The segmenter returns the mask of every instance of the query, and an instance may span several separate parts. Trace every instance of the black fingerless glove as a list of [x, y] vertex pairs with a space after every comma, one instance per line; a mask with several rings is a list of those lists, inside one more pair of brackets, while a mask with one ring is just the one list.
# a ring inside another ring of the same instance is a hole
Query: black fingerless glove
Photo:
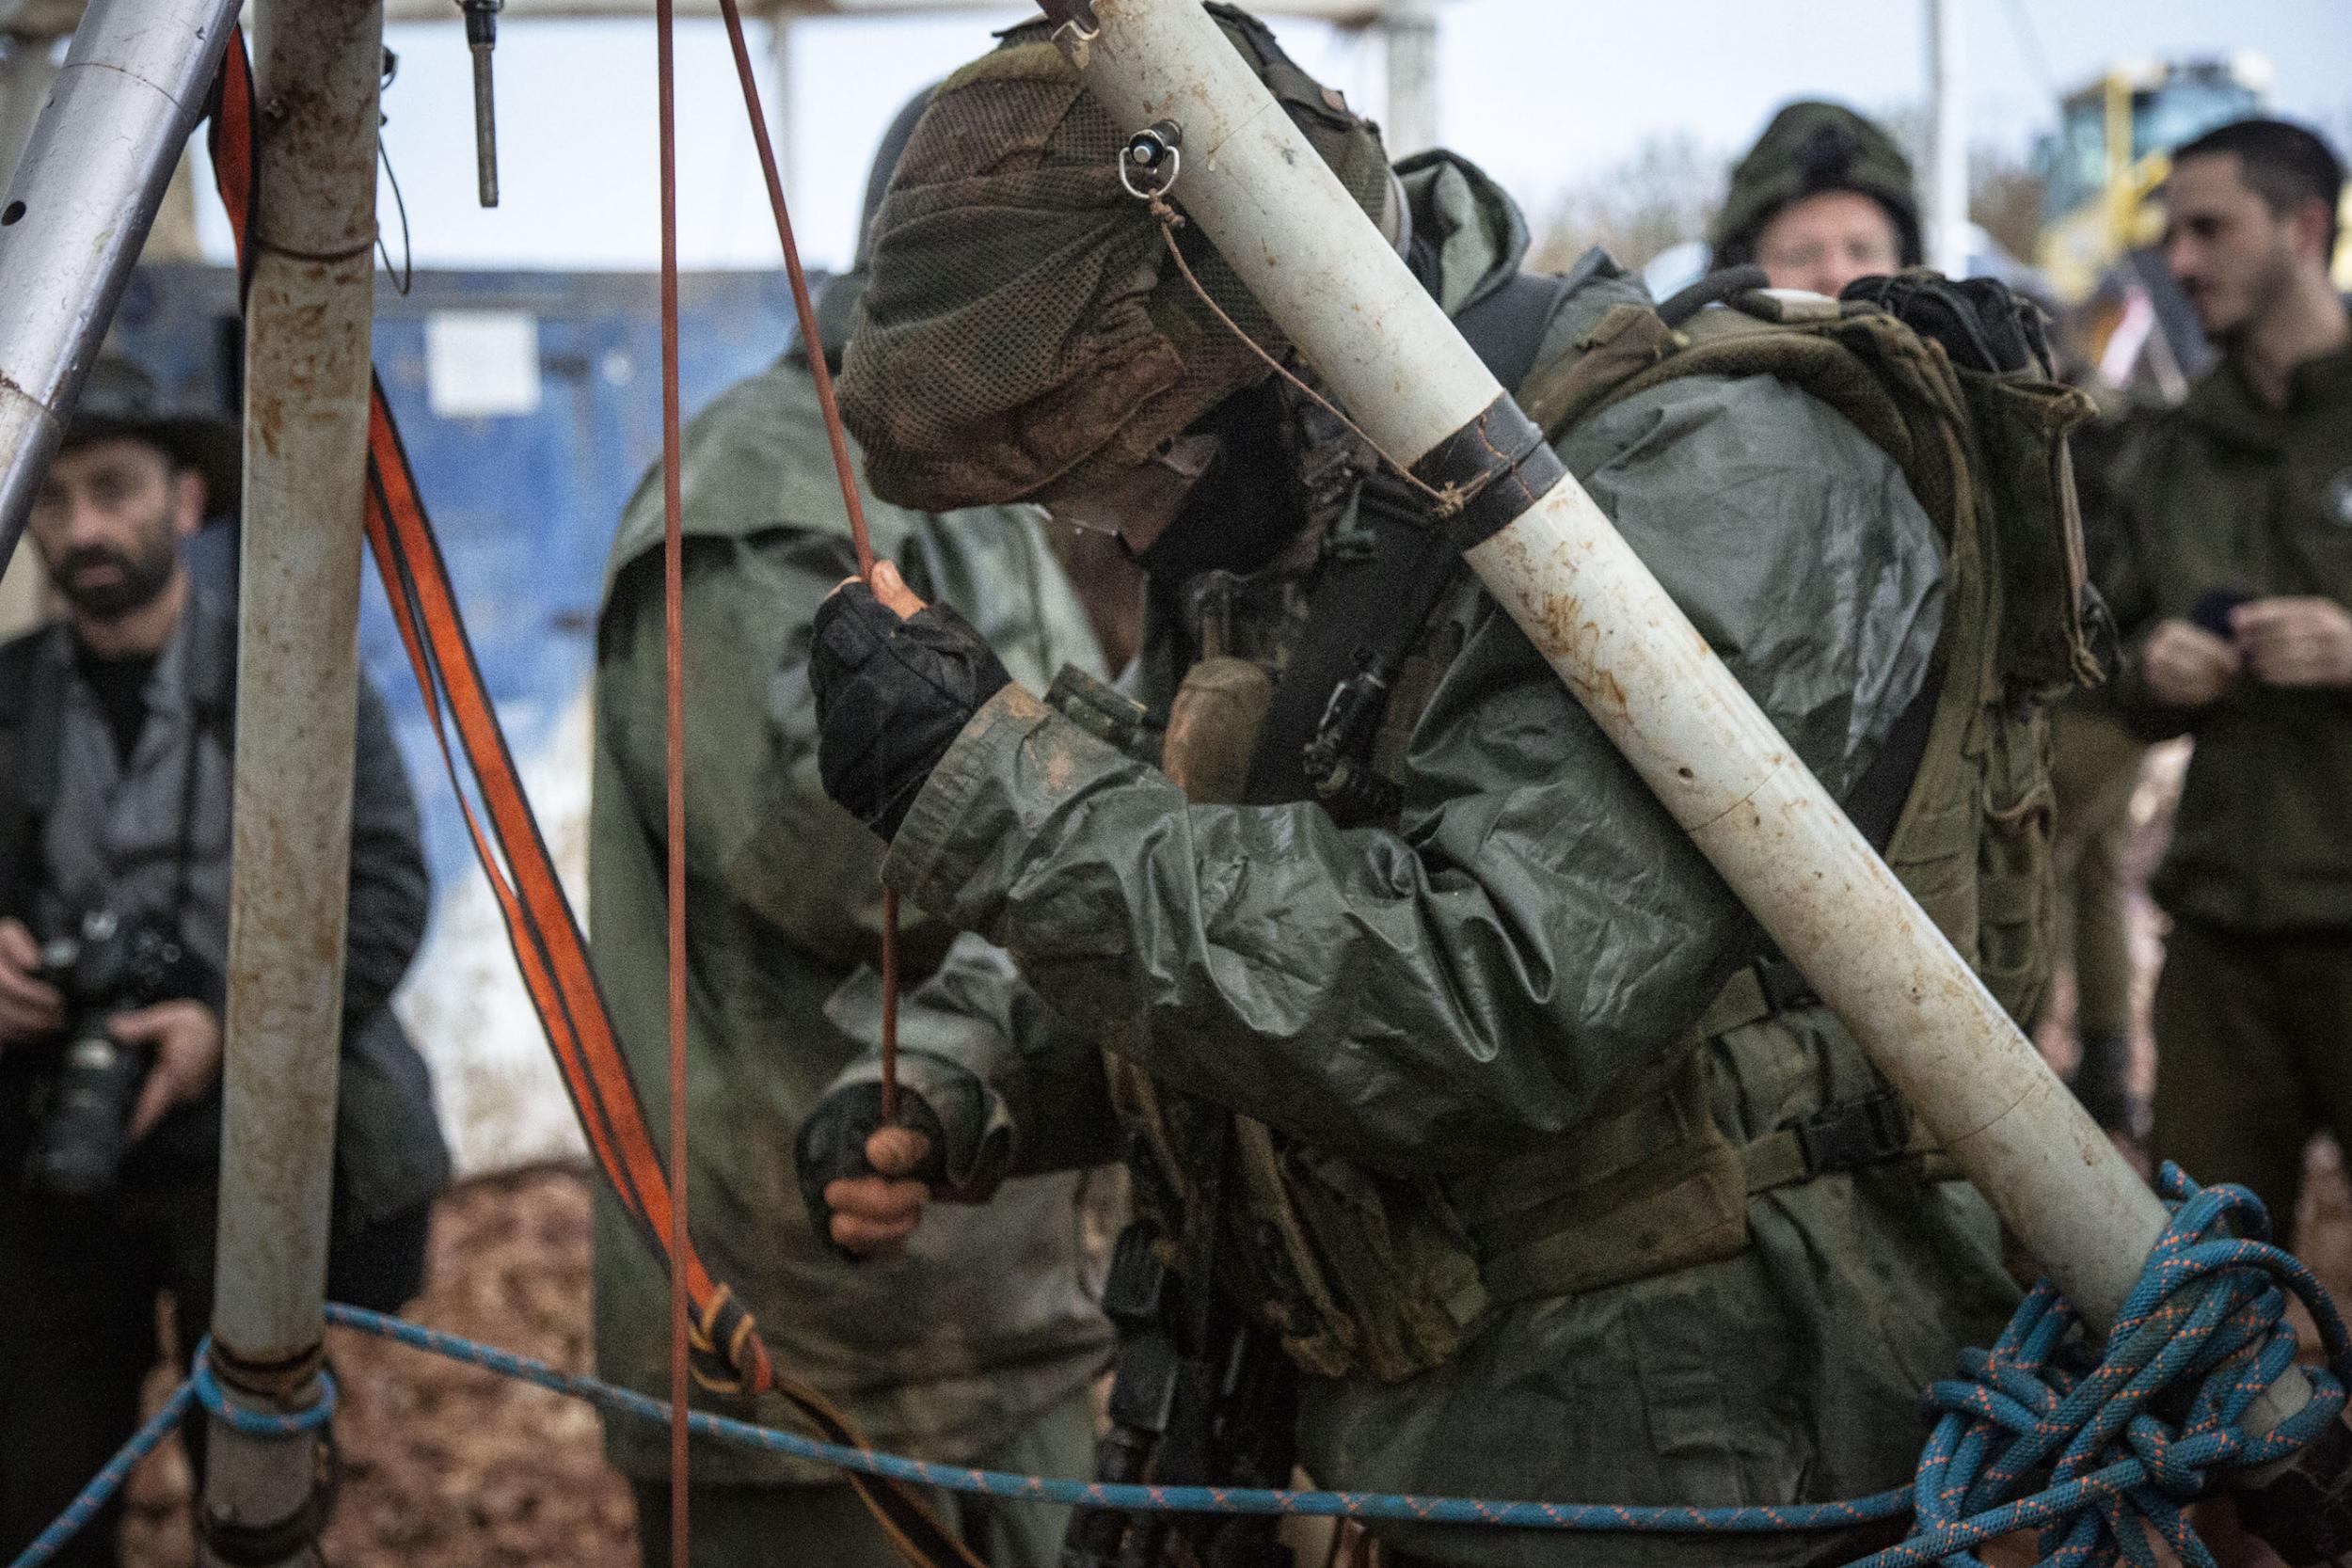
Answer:
[[819, 770], [827, 793], [886, 840], [894, 838], [911, 805], [960, 731], [1011, 679], [988, 644], [950, 608], [931, 605], [903, 623], [860, 581], [852, 581], [827, 597], [816, 615], [810, 673], [819, 725]]
[[[860, 1256], [835, 1243], [831, 1233], [832, 1210], [823, 1194], [833, 1180], [876, 1175], [866, 1154], [866, 1140], [883, 1125], [881, 1083], [871, 1082], [848, 1085], [828, 1095], [802, 1124], [795, 1141], [796, 1174], [813, 1229], [823, 1243], [838, 1255], [855, 1261]], [[929, 1153], [909, 1179], [936, 1185], [946, 1178], [946, 1136], [940, 1117], [925, 1099], [901, 1087], [895, 1124], [922, 1133], [929, 1141]]]

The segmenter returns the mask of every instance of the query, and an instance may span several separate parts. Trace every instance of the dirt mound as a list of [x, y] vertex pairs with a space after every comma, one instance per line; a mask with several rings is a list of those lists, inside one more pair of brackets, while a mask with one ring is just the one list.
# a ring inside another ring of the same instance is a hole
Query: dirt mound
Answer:
[[[330, 1329], [329, 1349], [342, 1387], [342, 1493], [323, 1547], [334, 1568], [482, 1568], [541, 1564], [569, 1568], [631, 1568], [638, 1562], [630, 1494], [602, 1455], [598, 1417], [577, 1401], [368, 1336]], [[590, 1370], [589, 1180], [574, 1170], [545, 1168], [465, 1183], [443, 1199], [435, 1215], [428, 1290], [408, 1314], [416, 1321], [577, 1371]], [[176, 1440], [133, 1476], [123, 1542], [124, 1568], [182, 1568], [192, 1560], [188, 1465]], [[159, 1374], [155, 1398], [169, 1387]]]

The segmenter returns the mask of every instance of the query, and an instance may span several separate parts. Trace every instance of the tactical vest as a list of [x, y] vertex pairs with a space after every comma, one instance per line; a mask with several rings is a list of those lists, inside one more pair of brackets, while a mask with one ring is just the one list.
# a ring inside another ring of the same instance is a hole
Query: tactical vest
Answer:
[[[2052, 914], [2047, 702], [2098, 675], [2082, 626], [2083, 557], [2065, 434], [2091, 412], [2088, 400], [2034, 370], [1972, 369], [1883, 308], [1756, 293], [1675, 326], [1647, 304], [1614, 307], [1572, 351], [1536, 368], [1518, 387], [1520, 404], [1553, 440], [1605, 408], [1679, 376], [1772, 374], [1829, 404], [1888, 452], [1945, 545], [1947, 612], [1933, 674], [1875, 766], [1847, 803], [1903, 883], [2014, 1017], [2029, 1020], [2047, 990]], [[1216, 1140], [1219, 1276], [1309, 1373], [1403, 1379], [1448, 1360], [1493, 1306], [1623, 1284], [1735, 1254], [1746, 1244], [1746, 1203], [1762, 1192], [1867, 1164], [1911, 1160], [1924, 1180], [1941, 1174], [1891, 1089], [1829, 1109], [1737, 1148], [1708, 1109], [1702, 1045], [1817, 1000], [1788, 964], [1765, 954], [1736, 974], [1677, 1054], [1627, 1097], [1627, 1107], [1553, 1146], [1462, 1178], [1404, 1180], [1365, 1169], [1237, 1116]], [[1304, 573], [1281, 571], [1195, 585], [1200, 650], [1169, 711], [1162, 766], [1196, 800], [1237, 801], [1284, 670], [1314, 617]], [[1199, 1234], [1185, 1220], [1203, 1196], [1197, 1154], [1148, 1074], [1108, 1057], [1114, 1101], [1132, 1131], [1138, 1205], [1162, 1212], [1164, 1235]], [[1360, 764], [1377, 774], [1399, 761], [1435, 681], [1458, 652], [1441, 618], [1402, 661]]]

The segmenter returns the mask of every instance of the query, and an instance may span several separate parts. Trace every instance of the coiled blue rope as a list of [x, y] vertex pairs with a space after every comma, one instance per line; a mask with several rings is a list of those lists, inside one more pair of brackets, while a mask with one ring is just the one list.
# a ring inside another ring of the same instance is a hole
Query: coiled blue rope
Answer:
[[[1973, 1564], [1972, 1547], [2018, 1529], [2039, 1528], [2045, 1568], [2153, 1567], [2155, 1560], [2137, 1521], [2145, 1519], [2190, 1568], [2214, 1568], [2183, 1509], [2230, 1472], [2284, 1459], [2316, 1437], [2344, 1412], [2352, 1345], [2334, 1305], [2307, 1267], [2273, 1243], [2261, 1203], [2241, 1187], [2200, 1188], [2167, 1164], [2159, 1184], [2175, 1212], [2095, 1365], [2074, 1316], [2046, 1282], [2033, 1291], [1992, 1350], [1963, 1352], [1963, 1378], [1935, 1384], [1927, 1402], [1941, 1412], [1913, 1486], [1857, 1499], [1771, 1507], [1710, 1508], [1545, 1503], [1343, 1492], [1102, 1483], [988, 1471], [852, 1449], [700, 1412], [689, 1413], [696, 1433], [867, 1474], [998, 1498], [1149, 1512], [1324, 1515], [1363, 1520], [1606, 1532], [1750, 1533], [1835, 1529], [1914, 1513], [1915, 1533], [1853, 1568], [1918, 1568], [1940, 1560]], [[458, 1337], [358, 1308], [329, 1305], [330, 1321], [650, 1420], [668, 1421], [667, 1403]], [[184, 1385], [66, 1513], [10, 1567], [36, 1568], [100, 1505], [197, 1398], [215, 1410], [224, 1403], [199, 1359], [201, 1386]], [[2311, 1370], [2312, 1400], [2261, 1438], [2247, 1436], [2238, 1421], [2296, 1356], [2296, 1336], [2285, 1316], [2288, 1297], [2303, 1300], [2320, 1329], [2328, 1367]], [[2189, 1390], [2185, 1415], [2169, 1422], [2151, 1408], [2169, 1389]], [[230, 1419], [319, 1423], [324, 1413], [277, 1418], [241, 1412]]]

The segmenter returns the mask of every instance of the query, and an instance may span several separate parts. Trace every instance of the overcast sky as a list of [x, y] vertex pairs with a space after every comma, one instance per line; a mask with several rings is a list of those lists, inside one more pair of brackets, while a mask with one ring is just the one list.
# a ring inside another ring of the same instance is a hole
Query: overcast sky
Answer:
[[[1753, 136], [1775, 104], [1795, 96], [1832, 96], [1874, 111], [1919, 104], [1926, 89], [1925, 8], [1918, 0], [1647, 0], [1639, 6], [1567, 0], [1456, 0], [1440, 11], [1440, 138], [1488, 168], [1540, 215], [1562, 186], [1621, 159], [1647, 137], [1682, 131], [1726, 156]], [[468, 55], [453, 7], [452, 24], [394, 27], [400, 72], [386, 97], [385, 148], [405, 194], [419, 264], [646, 268], [658, 261], [652, 23], [505, 23], [498, 54], [504, 205], [487, 214], [474, 205]], [[1972, 138], [2019, 150], [2052, 122], [2055, 96], [2123, 58], [2251, 51], [2272, 65], [2278, 111], [2317, 122], [2340, 144], [2352, 125], [2352, 0], [1954, 0], [1963, 9]], [[910, 18], [808, 21], [792, 29], [788, 103], [769, 112], [789, 127], [795, 224], [812, 266], [846, 261], [867, 164], [881, 130], [907, 94], [989, 46], [988, 31], [1029, 13], [1010, 8]], [[680, 24], [681, 253], [688, 267], [773, 265], [776, 247], [723, 31], [717, 22]], [[1300, 22], [1277, 24], [1299, 62], [1376, 118], [1383, 108], [1383, 51], [1376, 40]], [[205, 212], [207, 248], [227, 258], [226, 222]], [[389, 192], [382, 214], [396, 257], [400, 247]]]

